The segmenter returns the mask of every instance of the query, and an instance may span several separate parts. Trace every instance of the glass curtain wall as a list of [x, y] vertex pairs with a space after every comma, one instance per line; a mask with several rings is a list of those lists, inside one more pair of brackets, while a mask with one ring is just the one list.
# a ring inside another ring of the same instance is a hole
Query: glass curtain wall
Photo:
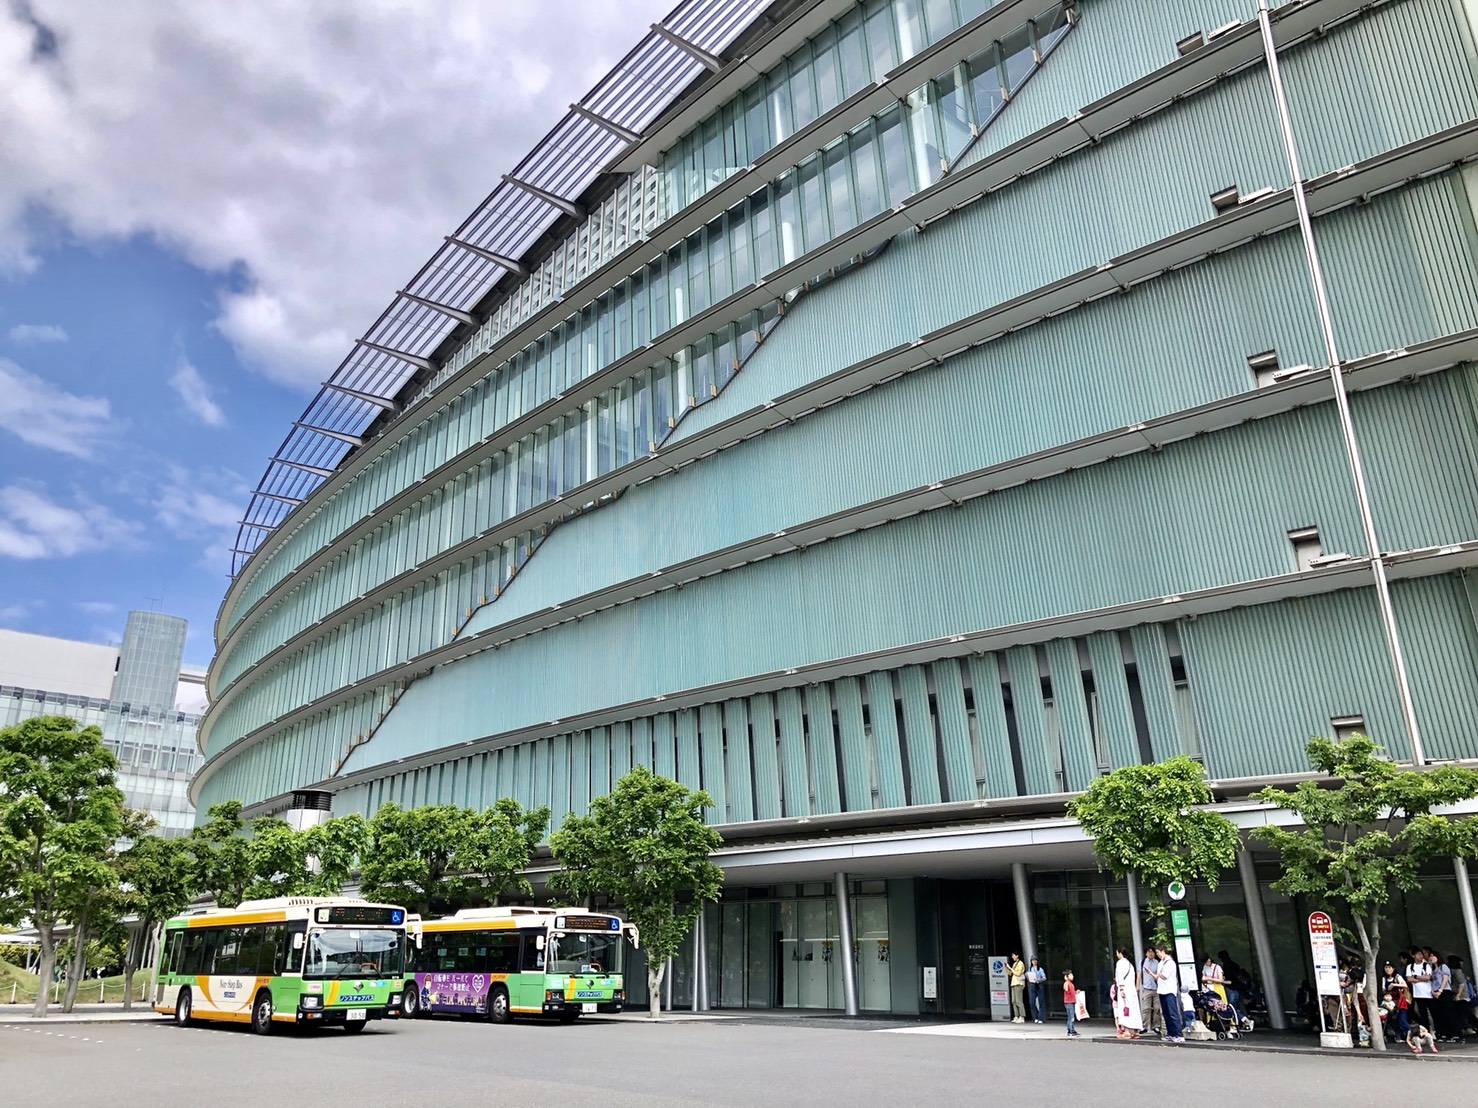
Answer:
[[[938, 181], [1068, 30], [1066, 4], [1060, 3], [910, 96], [906, 102], [868, 120], [819, 150], [585, 307], [451, 401], [377, 461], [372, 469], [337, 495], [264, 563], [234, 608], [241, 612], [266, 593], [309, 550], [320, 548], [391, 494], [586, 378], [632, 354], [685, 321]], [[638, 454], [656, 442], [684, 411], [713, 397], [747, 355], [743, 338], [763, 325], [739, 319], [671, 357], [636, 374], [665, 397], [644, 408], [637, 402], [622, 429]], [[570, 421], [589, 421], [594, 411], [589, 403], [582, 412], [563, 415], [544, 429], [546, 439], [571, 433]], [[598, 466], [599, 447], [592, 447], [583, 479], [612, 467]], [[611, 404], [614, 388], [593, 405]], [[518, 450], [537, 448], [525, 438]], [[747, 126], [742, 112], [734, 126]], [[558, 487], [574, 487], [567, 476]]]

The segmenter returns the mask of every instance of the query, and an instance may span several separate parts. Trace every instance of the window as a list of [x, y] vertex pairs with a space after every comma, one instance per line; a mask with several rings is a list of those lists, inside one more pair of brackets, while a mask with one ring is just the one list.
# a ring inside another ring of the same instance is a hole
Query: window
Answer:
[[1276, 383], [1276, 375], [1280, 367], [1276, 350], [1267, 350], [1247, 357], [1247, 363], [1252, 374], [1255, 387], [1263, 388]]
[[1368, 735], [1364, 718], [1357, 714], [1331, 717], [1331, 725], [1334, 732], [1334, 736], [1337, 741], [1345, 741], [1356, 735]]
[[1317, 562], [1322, 554], [1322, 544], [1317, 527], [1306, 527], [1288, 532], [1296, 569], [1301, 572], [1316, 568]]

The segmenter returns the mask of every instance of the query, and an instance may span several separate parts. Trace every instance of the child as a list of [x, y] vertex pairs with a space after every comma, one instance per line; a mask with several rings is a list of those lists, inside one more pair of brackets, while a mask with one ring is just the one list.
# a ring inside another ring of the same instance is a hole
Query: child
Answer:
[[1423, 1046], [1428, 1046], [1433, 1054], [1438, 1053], [1437, 1043], [1431, 1031], [1419, 1023], [1412, 1023], [1406, 1039], [1407, 1044], [1415, 1054], [1421, 1054]]
[[1066, 1012], [1067, 1033], [1068, 1037], [1079, 1037], [1075, 1028], [1077, 1012], [1077, 991], [1074, 984], [1073, 972], [1067, 969], [1063, 974], [1063, 999]]

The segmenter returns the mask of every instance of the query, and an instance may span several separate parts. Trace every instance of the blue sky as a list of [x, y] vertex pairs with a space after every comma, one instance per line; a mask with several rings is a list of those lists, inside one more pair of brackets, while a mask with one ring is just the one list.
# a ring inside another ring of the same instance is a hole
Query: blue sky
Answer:
[[271, 452], [358, 335], [491, 186], [676, 0], [257, 0], [0, 0], [0, 393], [0, 627], [98, 641], [117, 641], [130, 608], [158, 608], [190, 619], [186, 662], [204, 665], [212, 653], [210, 627], [226, 585], [236, 524]]

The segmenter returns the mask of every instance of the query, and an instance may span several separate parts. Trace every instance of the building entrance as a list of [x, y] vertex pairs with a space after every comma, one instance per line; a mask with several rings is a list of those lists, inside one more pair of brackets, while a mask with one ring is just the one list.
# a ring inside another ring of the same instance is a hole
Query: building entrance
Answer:
[[987, 880], [940, 881], [938, 887], [941, 965], [940, 996], [943, 1014], [989, 1017], [990, 1013], [989, 959], [993, 955], [1005, 955], [1019, 950], [1019, 934], [1010, 882]]

